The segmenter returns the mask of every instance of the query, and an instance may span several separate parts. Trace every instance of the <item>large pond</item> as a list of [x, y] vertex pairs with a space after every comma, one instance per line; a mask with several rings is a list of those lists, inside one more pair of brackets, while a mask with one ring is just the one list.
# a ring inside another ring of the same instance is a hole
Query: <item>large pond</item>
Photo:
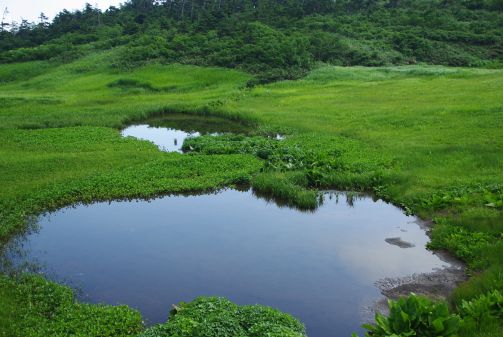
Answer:
[[149, 324], [166, 321], [171, 305], [183, 301], [190, 301], [200, 295], [224, 296], [239, 304], [265, 304], [292, 314], [304, 322], [310, 337], [350, 336], [353, 331], [361, 331], [362, 309], [381, 297], [374, 283], [383, 277], [398, 277], [420, 272], [429, 272], [446, 264], [424, 248], [428, 238], [414, 217], [406, 216], [400, 209], [381, 201], [374, 202], [370, 197], [346, 198], [345, 194], [325, 193], [323, 205], [313, 213], [283, 207], [256, 197], [249, 191], [225, 190], [215, 194], [192, 196], [168, 196], [149, 201], [126, 201], [77, 206], [39, 217], [37, 229], [17, 241], [17, 247], [25, 256], [25, 260], [38, 265], [41, 271], [51, 278], [81, 290], [81, 299], [92, 303], [126, 304], [139, 309]]

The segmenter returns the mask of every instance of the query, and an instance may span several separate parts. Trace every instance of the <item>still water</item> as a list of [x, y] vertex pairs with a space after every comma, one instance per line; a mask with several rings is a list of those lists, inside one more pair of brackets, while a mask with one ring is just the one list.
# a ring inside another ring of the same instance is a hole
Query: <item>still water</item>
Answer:
[[29, 261], [36, 262], [49, 277], [68, 284], [81, 290], [81, 299], [92, 303], [127, 304], [141, 311], [148, 324], [166, 321], [171, 305], [183, 301], [190, 301], [200, 295], [224, 296], [239, 304], [262, 304], [271, 306], [293, 315], [305, 323], [309, 337], [350, 336], [352, 331], [361, 331], [362, 309], [380, 297], [374, 282], [382, 278], [404, 276], [412, 273], [427, 272], [447, 264], [424, 248], [428, 238], [414, 217], [406, 216], [397, 207], [365, 197], [347, 199], [344, 194], [325, 193], [323, 205], [313, 213], [283, 207], [256, 197], [249, 191], [225, 190], [215, 194], [192, 196], [168, 196], [149, 201], [126, 201], [75, 206], [38, 218], [38, 229], [17, 242]]
[[187, 137], [195, 137], [200, 136], [200, 132], [190, 132], [164, 127], [157, 127], [146, 124], [139, 125], [133, 125], [126, 128], [120, 133], [125, 137], [131, 136], [135, 138], [152, 142], [162, 151], [183, 153], [182, 149], [183, 143]]
[[172, 113], [164, 116], [147, 120], [137, 125], [132, 125], [122, 130], [121, 135], [125, 137], [134, 137], [138, 139], [150, 141], [156, 145], [161, 151], [182, 153], [182, 148], [184, 140], [188, 137], [197, 137], [201, 135], [217, 135], [225, 133], [248, 134], [252, 130], [251, 126], [239, 122], [216, 116], [205, 116], [176, 113]]

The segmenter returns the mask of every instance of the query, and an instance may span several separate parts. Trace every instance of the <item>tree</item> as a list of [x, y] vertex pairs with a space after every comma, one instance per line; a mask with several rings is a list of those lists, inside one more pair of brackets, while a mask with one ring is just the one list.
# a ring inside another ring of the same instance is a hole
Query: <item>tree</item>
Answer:
[[7, 30], [10, 24], [6, 22], [6, 18], [9, 13], [8, 9], [9, 8], [5, 7], [2, 15], [2, 19], [0, 23], [0, 31], [2, 31]]
[[39, 16], [39, 27], [41, 28], [45, 28], [49, 26], [49, 19], [42, 11]]

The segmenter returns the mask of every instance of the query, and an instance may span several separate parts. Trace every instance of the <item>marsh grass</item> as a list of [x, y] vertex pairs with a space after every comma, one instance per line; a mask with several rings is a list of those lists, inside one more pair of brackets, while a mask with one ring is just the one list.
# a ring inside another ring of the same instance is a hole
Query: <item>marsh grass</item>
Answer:
[[253, 192], [257, 195], [273, 201], [280, 205], [297, 208], [301, 210], [315, 210], [319, 205], [319, 193], [315, 190], [309, 189], [304, 185], [298, 182], [298, 178], [303, 176], [298, 174], [272, 173], [264, 173], [255, 177], [252, 181]]
[[[474, 277], [453, 294], [453, 302], [479, 295], [490, 289], [502, 289], [501, 237], [503, 144], [503, 71], [422, 66], [373, 68], [320, 67], [303, 79], [245, 88], [250, 76], [238, 71], [190, 66], [151, 64], [127, 71], [120, 71], [112, 67], [117, 50], [92, 53], [66, 65], [35, 62], [0, 65], [0, 98], [0, 236], [4, 239], [23, 228], [25, 217], [74, 203], [137, 197], [150, 197], [156, 194], [208, 190], [249, 181], [257, 192], [274, 196], [288, 205], [312, 210], [319, 202], [315, 188], [333, 188], [368, 191], [425, 218], [443, 219], [433, 236], [436, 248], [449, 248], [471, 266]], [[190, 155], [161, 153], [151, 143], [121, 137], [117, 129], [132, 122], [173, 112], [210, 114], [251, 122], [260, 130], [286, 130], [289, 136], [279, 144], [242, 141], [225, 152], [230, 142], [208, 140], [205, 148], [214, 150]], [[0, 311], [12, 306], [7, 297], [1, 296]]]

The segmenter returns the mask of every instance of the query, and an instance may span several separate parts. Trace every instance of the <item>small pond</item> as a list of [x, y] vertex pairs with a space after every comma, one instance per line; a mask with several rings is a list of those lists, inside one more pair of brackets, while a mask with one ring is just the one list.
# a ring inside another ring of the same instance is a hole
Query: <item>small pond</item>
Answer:
[[[216, 135], [225, 133], [248, 134], [252, 127], [241, 122], [228, 119], [216, 116], [207, 116], [173, 113], [164, 116], [143, 121], [142, 124], [132, 125], [122, 130], [121, 134], [125, 137], [131, 136], [140, 139], [149, 141], [157, 145], [161, 151], [182, 153], [182, 147], [184, 140], [188, 137], [196, 137], [202, 135]], [[281, 135], [276, 137], [280, 140]]]
[[310, 337], [350, 336], [353, 331], [361, 332], [362, 309], [381, 297], [374, 282], [385, 277], [398, 277], [421, 272], [428, 272], [447, 264], [423, 247], [429, 239], [415, 217], [407, 216], [399, 209], [382, 201], [374, 201], [368, 197], [346, 198], [345, 194], [325, 192], [323, 205], [313, 213], [282, 207], [257, 197], [250, 191], [223, 190], [219, 193], [195, 196], [168, 196], [149, 201], [121, 201], [68, 208], [40, 217], [34, 230], [16, 241], [12, 248], [25, 257], [17, 257], [17, 263], [30, 262], [51, 278], [68, 284], [80, 290], [82, 300], [94, 303], [127, 304], [140, 310], [149, 324], [166, 321], [171, 305], [183, 301], [190, 301], [200, 295], [224, 296], [239, 304], [265, 304], [292, 314], [304, 322]]

